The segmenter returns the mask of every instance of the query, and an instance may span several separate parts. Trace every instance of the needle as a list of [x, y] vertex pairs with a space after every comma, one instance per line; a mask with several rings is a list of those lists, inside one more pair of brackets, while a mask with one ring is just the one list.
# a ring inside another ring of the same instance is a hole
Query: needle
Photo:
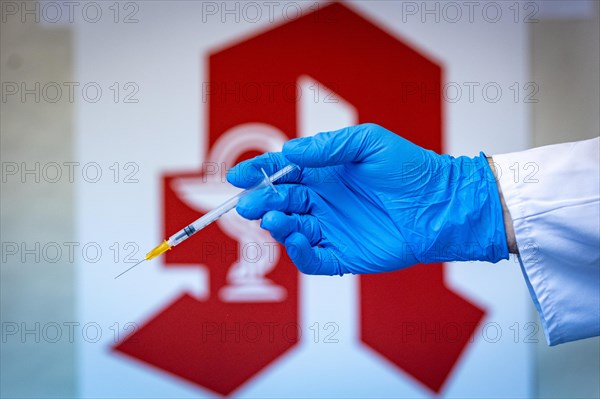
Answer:
[[115, 279], [116, 279], [130, 270], [137, 266], [141, 263], [145, 261], [147, 259], [143, 259], [137, 263], [124, 271], [115, 277]]
[[146, 254], [145, 258], [121, 273], [114, 278], [116, 279], [141, 263], [145, 260], [150, 260], [164, 253], [215, 221], [228, 212], [235, 208], [240, 198], [250, 193], [269, 186], [277, 193], [276, 189], [273, 185], [273, 183], [289, 173], [299, 169], [298, 165], [289, 164], [270, 176], [268, 176], [262, 167], [261, 170], [265, 178], [254, 186], [243, 191], [230, 198], [219, 206], [213, 209], [164, 241]]

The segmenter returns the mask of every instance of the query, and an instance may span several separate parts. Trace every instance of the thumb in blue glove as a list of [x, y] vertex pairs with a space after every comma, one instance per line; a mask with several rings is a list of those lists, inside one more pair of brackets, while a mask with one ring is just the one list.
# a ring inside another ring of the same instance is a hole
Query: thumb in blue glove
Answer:
[[247, 219], [262, 219], [261, 225], [279, 242], [285, 245], [288, 254], [301, 272], [315, 274], [376, 273], [401, 269], [414, 264], [450, 261], [479, 260], [494, 262], [508, 257], [501, 206], [495, 180], [484, 154], [474, 158], [440, 155], [424, 149], [377, 125], [363, 124], [290, 141], [285, 144], [281, 153], [268, 153], [239, 164], [228, 173], [229, 182], [244, 189], [263, 179], [261, 168], [270, 174], [290, 163], [297, 164], [301, 168], [277, 182], [279, 194], [263, 189], [250, 194], [238, 201], [237, 212]]

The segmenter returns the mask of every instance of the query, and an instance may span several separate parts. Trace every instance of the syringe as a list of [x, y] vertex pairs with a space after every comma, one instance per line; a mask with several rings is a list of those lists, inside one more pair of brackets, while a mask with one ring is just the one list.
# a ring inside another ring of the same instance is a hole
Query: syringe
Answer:
[[146, 254], [145, 258], [115, 277], [115, 279], [119, 277], [144, 261], [153, 259], [174, 247], [215, 221], [235, 207], [240, 199], [250, 193], [259, 189], [269, 186], [277, 193], [273, 183], [294, 170], [298, 168], [298, 165], [290, 164], [270, 176], [261, 168], [264, 178], [261, 182], [250, 188], [242, 191], [229, 199], [216, 208], [210, 211], [190, 224], [171, 236]]

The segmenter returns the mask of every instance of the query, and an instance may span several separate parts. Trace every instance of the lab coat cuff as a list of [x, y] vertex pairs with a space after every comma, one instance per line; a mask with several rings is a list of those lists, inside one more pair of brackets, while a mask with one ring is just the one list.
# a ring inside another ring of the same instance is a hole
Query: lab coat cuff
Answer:
[[533, 233], [534, 228], [527, 217], [533, 213], [528, 207], [526, 198], [522, 197], [522, 188], [523, 182], [514, 175], [515, 164], [519, 165], [523, 161], [521, 153], [511, 153], [507, 154], [497, 155], [492, 156], [497, 173], [497, 178], [507, 207], [512, 219], [517, 245], [519, 252], [518, 258], [525, 281], [534, 304], [538, 312], [548, 346], [562, 342], [560, 330], [559, 316], [555, 310], [557, 306], [553, 301], [553, 297], [548, 285], [544, 267], [539, 257], [539, 246]]

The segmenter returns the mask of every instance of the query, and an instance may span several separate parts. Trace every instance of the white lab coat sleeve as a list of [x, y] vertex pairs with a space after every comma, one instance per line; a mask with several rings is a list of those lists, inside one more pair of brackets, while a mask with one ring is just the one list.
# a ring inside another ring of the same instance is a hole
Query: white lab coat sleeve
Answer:
[[513, 221], [521, 268], [531, 295], [539, 313], [548, 344], [554, 345], [579, 339], [600, 335], [600, 138], [583, 141], [547, 146], [520, 152], [492, 156], [496, 168], [500, 186]]

